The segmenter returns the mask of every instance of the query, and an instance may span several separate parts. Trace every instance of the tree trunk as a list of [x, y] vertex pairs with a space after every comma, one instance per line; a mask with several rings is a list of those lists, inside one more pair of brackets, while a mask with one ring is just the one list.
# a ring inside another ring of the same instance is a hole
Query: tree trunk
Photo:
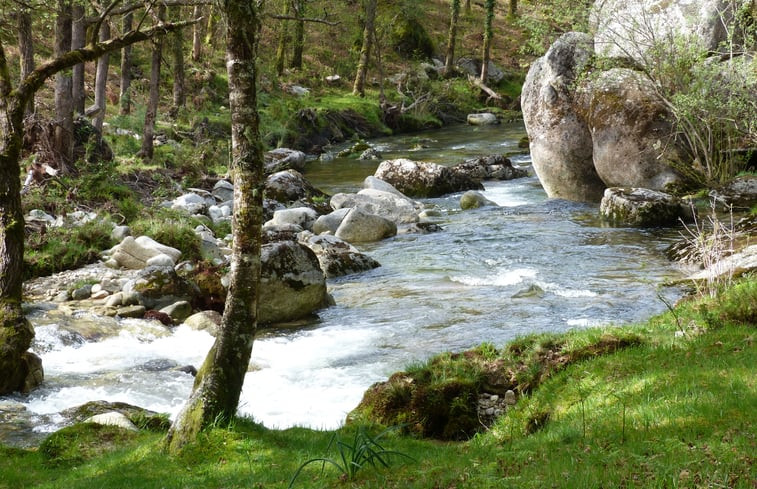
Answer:
[[[30, 12], [28, 8], [20, 7], [17, 16], [17, 35], [20, 54], [20, 75], [21, 81], [34, 70], [35, 66], [34, 57], [34, 49], [32, 33], [32, 21]], [[34, 97], [31, 98], [25, 109], [26, 116], [34, 112]]]
[[[144, 120], [143, 139], [141, 148], [139, 155], [144, 159], [151, 160], [154, 153], [154, 131], [159, 100], [160, 76], [160, 70], [162, 58], [163, 37], [153, 40], [149, 97]], [[158, 18], [160, 22], [164, 22], [166, 8], [164, 4], [159, 4], [158, 9]]]
[[[302, 20], [298, 20], [295, 24], [295, 28], [293, 48], [293, 52], [290, 67], [296, 69], [302, 68], [302, 60], [304, 48], [305, 26], [305, 22]], [[305, 16], [306, 2], [308, 0], [294, 0], [294, 5], [295, 15], [298, 19], [302, 19]]]
[[[109, 61], [110, 55], [106, 53], [98, 59], [97, 63], [94, 98], [94, 106], [98, 111], [94, 118], [94, 125], [98, 130], [99, 137], [102, 138], [102, 131], [106, 108], [107, 100], [106, 96], [107, 82], [109, 67]], [[111, 35], [109, 22], [106, 20], [101, 25], [98, 38], [100, 42], [104, 42], [110, 39]]]
[[365, 95], [364, 88], [371, 48], [374, 37], [374, 29], [377, 0], [366, 0], [365, 7], [365, 24], [363, 33], [363, 37], [358, 66], [353, 88], [353, 94], [363, 96]]
[[492, 29], [494, 14], [494, 8], [495, 0], [486, 0], [485, 5], [485, 24], [483, 42], [483, 48], [481, 76], [480, 78], [482, 83], [486, 83], [488, 76], [488, 69], [490, 57], [490, 52], [493, 34]]
[[454, 67], [454, 54], [457, 37], [457, 29], [460, 10], [460, 0], [451, 0], [451, 10], [450, 23], [447, 41], [447, 48], [445, 60], [445, 67], [444, 71], [446, 77], [452, 74]]
[[[289, 21], [283, 19], [280, 23], [280, 30], [276, 54], [275, 66], [276, 72], [280, 77], [283, 73], [284, 69], [287, 45], [289, 41]], [[283, 15], [286, 17], [290, 16], [291, 12], [291, 0], [285, 0], [284, 5], [284, 10]]]
[[11, 96], [12, 87], [7, 62], [3, 48], [0, 43], [0, 138], [0, 223], [0, 396], [21, 389], [27, 374], [24, 365], [24, 356], [34, 336], [33, 328], [25, 318], [22, 309], [22, 290], [24, 235], [24, 221], [20, 193], [20, 174], [19, 159], [22, 143], [24, 107], [28, 105], [28, 101]]
[[[201, 62], [202, 58], [202, 47], [204, 34], [203, 29], [206, 24], [199, 22], [193, 26], [192, 51], [192, 60], [197, 63]], [[194, 7], [193, 14], [193, 18], [196, 19], [203, 16], [203, 7], [199, 5]]]
[[466, 0], [464, 10], [466, 15], [470, 16], [472, 12], [471, 1], [472, 0]]
[[[79, 63], [72, 68], [72, 92], [73, 108], [76, 113], [81, 114], [85, 113], [86, 98], [85, 85], [85, 67], [84, 63]], [[73, 19], [71, 45], [71, 49], [78, 49], [84, 47], [86, 43], [86, 28], [85, 9], [83, 4], [77, 2], [72, 7], [72, 15]]]
[[[183, 50], [184, 46], [184, 38], [182, 30], [177, 30], [171, 36], [172, 60], [173, 82], [173, 105], [171, 111], [172, 117], [177, 117], [179, 111], [185, 104], [186, 99], [185, 86], [185, 73], [184, 54]], [[180, 15], [175, 18], [178, 20]]]
[[[131, 92], [130, 88], [132, 79], [132, 71], [131, 45], [124, 47], [121, 51], [121, 63], [120, 65], [121, 77], [119, 99], [121, 115], [126, 115], [130, 113], [131, 103]], [[131, 32], [133, 23], [133, 12], [128, 12], [123, 16], [122, 23], [122, 27], [123, 33]]]
[[264, 184], [262, 151], [259, 134], [259, 121], [256, 104], [256, 74], [257, 42], [260, 24], [259, 3], [248, 0], [226, 0], [227, 30], [227, 65], [229, 84], [229, 98], [232, 121], [232, 172], [234, 183], [233, 239], [230, 283], [223, 317], [215, 342], [197, 375], [193, 392], [168, 433], [165, 444], [172, 453], [195, 439], [200, 430], [217, 421], [228, 421], [235, 416], [252, 349], [257, 323], [257, 304], [259, 292], [262, 209], [262, 197]]
[[509, 9], [508, 14], [511, 18], [516, 16], [517, 14], [517, 0], [509, 0]]
[[[54, 138], [54, 145], [62, 169], [69, 167], [73, 162], [73, 114], [72, 91], [72, 76], [62, 71], [56, 74], [54, 100], [55, 98], [55, 110], [56, 122]], [[72, 34], [72, 5], [71, 0], [58, 0], [58, 9], [56, 22], [55, 45], [54, 53], [55, 57], [59, 57], [71, 50]]]

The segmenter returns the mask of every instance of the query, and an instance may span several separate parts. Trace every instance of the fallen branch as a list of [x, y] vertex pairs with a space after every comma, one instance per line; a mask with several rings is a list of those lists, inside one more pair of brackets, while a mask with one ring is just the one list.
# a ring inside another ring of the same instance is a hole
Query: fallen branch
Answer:
[[487, 86], [477, 77], [471, 76], [473, 75], [468, 75], [468, 79], [470, 83], [479, 88], [483, 91], [489, 95], [487, 102], [492, 99], [498, 100], [502, 100], [501, 96], [493, 90]]

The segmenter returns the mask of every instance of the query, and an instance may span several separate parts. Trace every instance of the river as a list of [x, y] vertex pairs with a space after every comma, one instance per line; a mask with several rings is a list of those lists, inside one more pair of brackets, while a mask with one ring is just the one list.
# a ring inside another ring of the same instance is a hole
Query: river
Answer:
[[[681, 271], [664, 257], [663, 249], [679, 236], [676, 230], [644, 230], [606, 226], [597, 218], [598, 206], [548, 199], [535, 176], [511, 181], [485, 183], [485, 196], [501, 206], [462, 212], [459, 208], [459, 194], [424, 201], [439, 208], [441, 233], [402, 235], [360, 248], [383, 265], [370, 272], [329, 280], [329, 289], [337, 305], [319, 312], [319, 318], [297, 329], [263, 332], [254, 344], [253, 357], [240, 402], [240, 412], [274, 429], [301, 425], [325, 430], [338, 427], [369, 386], [412, 363], [446, 350], [463, 350], [485, 341], [500, 346], [520, 334], [640, 321], [666, 309], [658, 294], [674, 302], [683, 292], [659, 284], [681, 276]], [[149, 409], [176, 414], [189, 393], [193, 378], [187, 374], [158, 368], [162, 365], [199, 365], [212, 342], [210, 335], [180, 326], [170, 331], [138, 320], [123, 320], [117, 325], [119, 333], [93, 342], [70, 341], [64, 316], [39, 310], [30, 317], [38, 333], [33, 349], [41, 355], [47, 376], [43, 386], [28, 396], [4, 398], [25, 411], [26, 424], [0, 436], [0, 443], [28, 444], [61, 425], [60, 410], [94, 399], [129, 402]], [[472, 156], [500, 153], [513, 154], [514, 165], [529, 168], [529, 155], [518, 149], [517, 142], [525, 133], [522, 122], [490, 127], [457, 126], [421, 134], [382, 138], [371, 142], [387, 159], [399, 156], [451, 165]], [[314, 185], [330, 193], [358, 190], [364, 177], [373, 173], [378, 163], [339, 159], [311, 162], [305, 174]]]

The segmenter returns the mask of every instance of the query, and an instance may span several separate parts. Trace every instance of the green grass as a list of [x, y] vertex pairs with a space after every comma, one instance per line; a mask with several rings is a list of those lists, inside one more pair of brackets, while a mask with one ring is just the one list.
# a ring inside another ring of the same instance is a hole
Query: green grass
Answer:
[[[495, 355], [533, 352], [561, 344], [562, 351], [583, 352], [573, 363], [547, 377], [490, 429], [465, 442], [443, 443], [412, 438], [390, 430], [382, 439], [381, 448], [408, 456], [393, 459], [389, 467], [364, 465], [349, 478], [332, 466], [312, 463], [297, 476], [295, 488], [489, 488], [493, 487], [560, 488], [638, 487], [643, 488], [753, 488], [757, 477], [757, 356], [755, 323], [743, 317], [744, 299], [754, 300], [755, 280], [749, 278], [712, 301], [686, 301], [675, 310], [687, 333], [683, 336], [671, 312], [639, 325], [611, 330], [615, 336], [629, 335], [639, 341], [601, 355], [587, 354], [587, 347], [609, 333], [602, 329], [521, 339], [500, 350], [487, 343], [477, 349], [478, 353], [491, 360]], [[122, 437], [110, 431], [76, 428], [52, 436], [40, 450], [0, 449], [0, 488], [207, 488], [286, 488], [298, 468], [311, 459], [332, 456], [326, 449], [332, 439], [351, 440], [363, 430], [373, 438], [384, 429], [378, 426], [350, 425], [335, 433], [296, 428], [274, 432], [242, 418], [227, 427], [213, 427], [175, 458], [160, 451], [161, 434], [147, 432]], [[464, 374], [448, 369], [438, 377]]]

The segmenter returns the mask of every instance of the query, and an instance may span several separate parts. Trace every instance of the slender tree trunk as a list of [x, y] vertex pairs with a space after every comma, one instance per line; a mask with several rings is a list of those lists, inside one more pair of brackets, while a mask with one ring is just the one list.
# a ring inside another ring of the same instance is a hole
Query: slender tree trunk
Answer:
[[[294, 40], [292, 57], [290, 65], [291, 68], [298, 69], [302, 68], [302, 60], [304, 48], [305, 26], [305, 22], [299, 19], [295, 24]], [[301, 19], [305, 16], [306, 4], [306, 0], [294, 0], [294, 12], [296, 17]]]
[[[34, 57], [34, 48], [32, 32], [32, 19], [29, 9], [24, 7], [20, 7], [17, 16], [17, 35], [20, 54], [20, 75], [21, 81], [34, 70], [35, 66]], [[25, 114], [28, 115], [34, 113], [34, 97], [31, 98], [25, 109]]]
[[[85, 85], [85, 67], [84, 63], [79, 63], [72, 68], [72, 90], [73, 108], [76, 113], [81, 114], [85, 113], [86, 98]], [[72, 13], [73, 23], [72, 28], [71, 49], [78, 49], [84, 47], [86, 42], [86, 29], [85, 8], [83, 4], [77, 1], [72, 6]]]
[[374, 37], [375, 13], [376, 15], [377, 0], [365, 0], [365, 24], [363, 34], [363, 38], [357, 70], [353, 88], [353, 94], [363, 96], [365, 95], [364, 88], [370, 54]]
[[[73, 114], [72, 91], [72, 78], [70, 74], [61, 71], [56, 74], [55, 87], [55, 104], [56, 124], [54, 138], [54, 146], [58, 154], [61, 168], [65, 169], [73, 163]], [[72, 5], [71, 0], [58, 0], [58, 9], [56, 23], [55, 45], [54, 54], [58, 58], [70, 50], [72, 38]]]
[[[173, 83], [173, 105], [171, 111], [172, 118], [178, 116], [178, 112], [185, 104], [186, 99], [185, 86], [185, 81], [184, 44], [183, 31], [179, 30], [174, 32], [171, 36]], [[176, 19], [180, 18], [180, 14]]]
[[172, 453], [195, 439], [200, 430], [217, 421], [228, 421], [235, 416], [252, 349], [257, 322], [257, 304], [259, 292], [263, 184], [263, 160], [259, 134], [259, 121], [256, 104], [256, 75], [257, 42], [260, 26], [259, 3], [248, 0], [226, 0], [227, 30], [227, 66], [229, 82], [229, 98], [232, 117], [232, 171], [234, 186], [233, 238], [230, 283], [223, 317], [215, 342], [197, 375], [193, 392], [168, 433], [165, 444]]
[[[102, 136], [102, 131], [106, 108], [107, 100], [106, 94], [110, 55], [106, 53], [98, 59], [97, 63], [96, 74], [94, 100], [94, 106], [98, 111], [94, 118], [94, 125], [98, 130], [100, 137]], [[105, 42], [111, 38], [110, 24], [106, 19], [101, 25], [98, 37], [100, 42]]]
[[490, 57], [490, 52], [493, 35], [492, 27], [494, 15], [494, 8], [495, 0], [486, 0], [485, 5], [485, 24], [483, 42], [483, 50], [481, 76], [481, 82], [485, 84], [488, 77], [488, 69]]
[[[154, 152], [154, 131], [159, 100], [160, 76], [160, 70], [162, 58], [162, 54], [163, 38], [153, 40], [149, 97], [144, 120], [144, 125], [142, 145], [139, 153], [141, 157], [148, 160], [152, 159]], [[158, 9], [158, 18], [160, 22], [164, 22], [166, 8], [164, 4], [159, 4]]]
[[510, 18], [517, 16], [517, 0], [509, 0], [509, 5], [508, 14]]
[[[120, 106], [120, 115], [126, 115], [130, 113], [131, 105], [131, 92], [132, 70], [131, 45], [124, 47], [121, 51], [121, 62], [120, 66], [121, 76], [119, 100]], [[128, 12], [123, 16], [122, 23], [123, 34], [129, 32], [133, 29], [133, 12]]]
[[[275, 66], [276, 72], [280, 77], [283, 73], [285, 64], [286, 50], [289, 39], [289, 21], [283, 19], [280, 23], [280, 30], [277, 48]], [[283, 16], [290, 16], [291, 12], [291, 0], [284, 0], [284, 9]]]
[[472, 0], [466, 0], [464, 10], [466, 15], [470, 16], [472, 12], [471, 1]]
[[[204, 34], [203, 29], [206, 24], [199, 22], [193, 26], [192, 49], [192, 60], [197, 63], [201, 62], [202, 58], [202, 47]], [[194, 7], [193, 14], [193, 18], [196, 19], [203, 16], [203, 6], [198, 5]]]
[[445, 67], [444, 71], [446, 77], [452, 74], [454, 67], [454, 58], [455, 46], [457, 38], [457, 29], [460, 11], [460, 0], [451, 0], [451, 11], [449, 31], [448, 30], [447, 47], [445, 61]]

